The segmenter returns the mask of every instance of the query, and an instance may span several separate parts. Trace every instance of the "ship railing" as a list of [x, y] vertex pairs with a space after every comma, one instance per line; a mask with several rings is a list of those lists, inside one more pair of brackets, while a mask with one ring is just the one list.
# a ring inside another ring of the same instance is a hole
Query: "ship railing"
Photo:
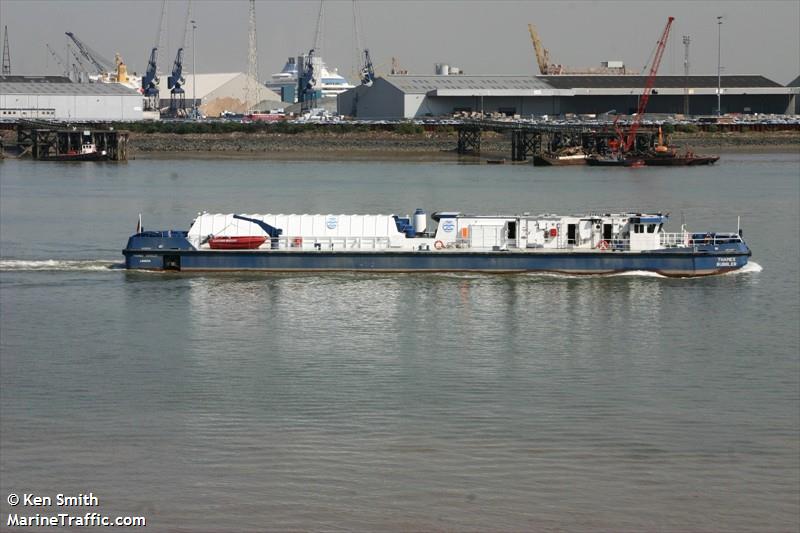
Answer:
[[666, 233], [661, 233], [661, 245], [665, 248], [677, 248], [692, 247], [702, 245], [715, 245], [739, 243], [743, 242], [741, 236], [736, 233], [719, 233], [715, 232], [697, 233], [690, 232]]
[[605, 239], [597, 237], [583, 239], [579, 238], [571, 238], [559, 235], [556, 242], [556, 248], [561, 249], [571, 249], [576, 250], [588, 249], [611, 250], [630, 250], [630, 239], [617, 238]]
[[389, 248], [390, 242], [388, 237], [345, 237], [327, 236], [323, 237], [305, 236], [282, 236], [278, 238], [278, 249], [302, 251], [300, 250], [318, 250], [323, 251], [352, 249], [353, 250], [379, 250]]
[[691, 246], [690, 243], [690, 234], [686, 232], [669, 233], [665, 232], [660, 234], [660, 243], [663, 248], [679, 248]]
[[[487, 245], [482, 248], [487, 249], [493, 249], [498, 248], [502, 250], [512, 250], [517, 248], [551, 250], [567, 250], [584, 251], [588, 250], [609, 251], [627, 251], [631, 249], [631, 243], [630, 239], [617, 238], [607, 239], [587, 238], [589, 239], [571, 239], [565, 236], [560, 235], [554, 239], [549, 241], [545, 244], [533, 242], [524, 242], [519, 239], [504, 239], [498, 242], [494, 245]], [[455, 248], [475, 248], [469, 239], [459, 239], [456, 240]]]

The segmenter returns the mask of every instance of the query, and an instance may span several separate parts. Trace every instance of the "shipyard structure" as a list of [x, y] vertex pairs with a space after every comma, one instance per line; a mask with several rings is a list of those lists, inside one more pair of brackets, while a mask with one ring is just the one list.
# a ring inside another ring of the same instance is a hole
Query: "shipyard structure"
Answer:
[[[636, 113], [646, 76], [626, 75], [566, 75], [544, 76], [390, 75], [375, 79], [373, 87], [359, 86], [338, 95], [338, 113], [360, 119], [403, 119], [445, 116], [466, 112], [497, 113], [513, 116], [556, 116], [569, 114]], [[794, 113], [799, 89], [798, 85], [783, 86], [765, 77], [756, 75], [721, 77], [721, 113], [758, 113], [775, 114]], [[648, 113], [682, 114], [687, 96], [690, 115], [708, 115], [716, 113], [718, 80], [716, 76], [657, 76], [647, 109]]]

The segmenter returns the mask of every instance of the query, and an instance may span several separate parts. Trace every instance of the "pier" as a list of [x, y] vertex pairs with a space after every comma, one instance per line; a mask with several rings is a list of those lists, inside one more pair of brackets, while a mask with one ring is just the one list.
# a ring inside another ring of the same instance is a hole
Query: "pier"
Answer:
[[[466, 122], [455, 126], [458, 134], [457, 153], [464, 155], [481, 155], [481, 135], [483, 131], [492, 131], [507, 134], [509, 138], [511, 160], [516, 162], [525, 161], [536, 155], [551, 154], [565, 149], [578, 148], [587, 154], [601, 154], [608, 151], [610, 141], [620, 137], [610, 126], [582, 125], [549, 125], [499, 121], [489, 121], [484, 120]], [[643, 152], [654, 148], [657, 142], [658, 132], [648, 129], [642, 129], [637, 132], [635, 151]]]
[[20, 151], [19, 157], [29, 156], [37, 160], [64, 160], [80, 154], [83, 146], [88, 144], [94, 146], [98, 154], [97, 160], [127, 161], [128, 132], [107, 127], [103, 128], [88, 125], [70, 126], [45, 122], [20, 121], [17, 125], [17, 144]]

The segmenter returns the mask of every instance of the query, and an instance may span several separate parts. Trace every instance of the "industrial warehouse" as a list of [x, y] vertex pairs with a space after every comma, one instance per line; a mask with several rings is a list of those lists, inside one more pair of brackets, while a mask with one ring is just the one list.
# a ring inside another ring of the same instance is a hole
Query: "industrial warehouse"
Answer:
[[0, 119], [8, 121], [23, 119], [42, 119], [64, 121], [134, 121], [143, 119], [143, 97], [138, 91], [117, 83], [72, 83], [69, 78], [57, 76], [0, 76]]
[[[338, 113], [361, 119], [406, 119], [452, 115], [460, 112], [497, 113], [513, 116], [556, 116], [570, 114], [635, 113], [645, 84], [645, 76], [627, 75], [490, 76], [440, 75], [430, 76], [390, 75], [375, 80], [373, 87], [359, 86], [338, 95]], [[762, 76], [722, 76], [722, 113], [760, 113], [781, 114], [794, 112], [794, 99], [800, 90], [796, 87], [785, 87]], [[717, 112], [717, 76], [657, 76], [647, 109], [648, 113], [676, 114], [683, 113], [688, 99], [690, 115], [707, 115]]]

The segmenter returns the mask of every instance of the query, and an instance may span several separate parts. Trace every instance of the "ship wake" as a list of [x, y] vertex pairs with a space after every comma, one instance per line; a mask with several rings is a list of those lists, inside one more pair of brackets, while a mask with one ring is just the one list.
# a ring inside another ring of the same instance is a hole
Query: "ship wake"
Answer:
[[124, 263], [107, 260], [64, 260], [60, 259], [34, 260], [0, 259], [0, 272], [49, 271], [76, 271], [93, 272], [108, 271], [124, 269]]

